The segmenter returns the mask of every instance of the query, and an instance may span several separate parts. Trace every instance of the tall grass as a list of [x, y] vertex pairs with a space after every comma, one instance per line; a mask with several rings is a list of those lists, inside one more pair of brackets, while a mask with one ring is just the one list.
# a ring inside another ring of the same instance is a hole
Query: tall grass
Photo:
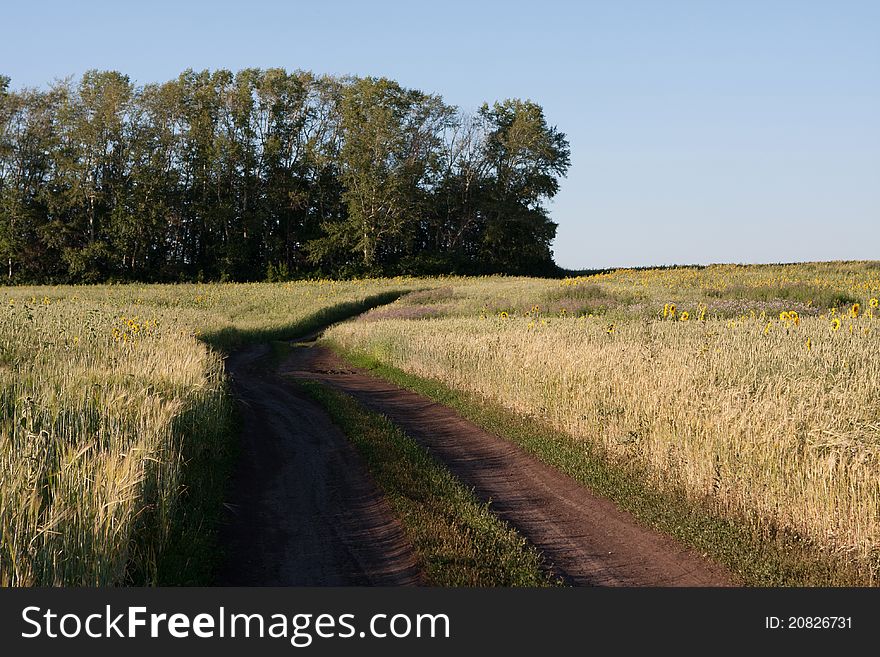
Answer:
[[[327, 334], [343, 348], [397, 368], [487, 398], [521, 414], [539, 417], [570, 437], [600, 447], [609, 458], [638, 466], [658, 489], [681, 492], [720, 515], [745, 523], [760, 535], [788, 531], [819, 550], [856, 565], [870, 582], [880, 573], [880, 321], [865, 314], [870, 296], [880, 290], [880, 281], [870, 276], [844, 286], [851, 292], [861, 291], [862, 310], [854, 319], [843, 308], [785, 322], [761, 310], [732, 319], [692, 315], [689, 321], [662, 319], [663, 303], [649, 310], [610, 317], [499, 313], [418, 320], [395, 319], [341, 324]], [[639, 286], [648, 299], [690, 298], [696, 311], [704, 281], [687, 272], [655, 272], [661, 283], [679, 274], [678, 288], [650, 283]], [[632, 289], [631, 281], [605, 276], [580, 282], [620, 291]], [[532, 298], [546, 298], [546, 281], [538, 281]], [[761, 291], [751, 299], [759, 309], [765, 295]], [[459, 308], [474, 308], [472, 299]]]
[[3, 288], [0, 292], [0, 539], [0, 586], [202, 583], [210, 576], [211, 539], [223, 489], [222, 470], [234, 437], [232, 403], [225, 386], [222, 351], [245, 342], [309, 330], [424, 283], [416, 280], [335, 282], [323, 281], [284, 284]]
[[0, 402], [4, 411], [0, 424], [0, 526], [4, 530], [0, 557], [0, 583], [7, 585], [106, 585], [129, 582], [135, 574], [146, 583], [157, 580], [158, 555], [167, 540], [180, 496], [182, 439], [173, 432], [175, 418], [185, 412], [198, 414], [198, 420], [208, 433], [224, 437], [230, 413], [223, 392], [222, 361], [186, 331], [175, 328], [145, 329], [139, 320], [137, 337], [131, 337], [131, 326], [124, 341], [113, 337], [121, 321], [103, 308], [55, 302], [50, 305], [18, 305], [6, 308], [0, 319], [0, 343], [3, 365], [0, 375]]

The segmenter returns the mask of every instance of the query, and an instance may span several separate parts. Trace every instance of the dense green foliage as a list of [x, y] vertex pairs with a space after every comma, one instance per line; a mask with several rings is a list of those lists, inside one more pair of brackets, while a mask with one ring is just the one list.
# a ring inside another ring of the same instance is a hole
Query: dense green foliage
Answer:
[[79, 80], [60, 81], [45, 90], [10, 88], [10, 79], [0, 75], [0, 253], [8, 282], [94, 282], [106, 280], [276, 280], [315, 275], [458, 273], [553, 273], [550, 245], [557, 229], [544, 208], [570, 164], [566, 136], [546, 122], [542, 108], [531, 101], [511, 100], [484, 106], [471, 117], [434, 95], [404, 88], [389, 79], [317, 76], [303, 71], [245, 69], [239, 72], [186, 70], [176, 80], [137, 87], [126, 75], [111, 71], [89, 71]]

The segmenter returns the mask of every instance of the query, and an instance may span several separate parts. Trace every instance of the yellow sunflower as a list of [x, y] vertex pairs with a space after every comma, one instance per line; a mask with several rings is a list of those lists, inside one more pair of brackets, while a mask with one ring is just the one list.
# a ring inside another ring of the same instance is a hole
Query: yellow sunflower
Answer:
[[838, 317], [834, 317], [831, 322], [831, 328], [832, 332], [836, 332], [840, 329], [841, 325], [841, 321]]

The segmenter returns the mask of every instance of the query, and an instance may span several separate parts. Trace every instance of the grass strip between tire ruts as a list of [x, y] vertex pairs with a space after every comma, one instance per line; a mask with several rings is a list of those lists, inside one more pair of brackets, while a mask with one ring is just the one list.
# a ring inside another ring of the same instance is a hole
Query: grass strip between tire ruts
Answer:
[[515, 531], [491, 512], [488, 504], [481, 504], [470, 490], [424, 448], [383, 415], [367, 410], [350, 396], [318, 382], [297, 382], [302, 389], [323, 406], [356, 448], [402, 526], [417, 555], [428, 585], [454, 587], [544, 587], [561, 584], [558, 579], [549, 574], [540, 553]]

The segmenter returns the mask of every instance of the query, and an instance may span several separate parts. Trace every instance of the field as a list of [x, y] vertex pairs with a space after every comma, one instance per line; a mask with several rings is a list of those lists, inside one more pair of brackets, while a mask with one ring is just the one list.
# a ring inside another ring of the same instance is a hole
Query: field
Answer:
[[484, 279], [412, 296], [329, 330], [328, 338], [344, 351], [488, 399], [522, 416], [549, 423], [574, 442], [601, 448], [606, 458], [644, 472], [654, 488], [682, 493], [693, 502], [747, 527], [757, 537], [772, 537], [781, 531], [833, 559], [852, 565], [867, 583], [876, 581], [880, 559], [880, 452], [880, 266], [876, 263], [828, 263], [785, 266], [723, 266], [615, 272], [558, 281], [526, 279]]
[[0, 530], [0, 586], [201, 583], [211, 578], [214, 530], [228, 472], [235, 458], [236, 418], [224, 367], [224, 354], [242, 345], [302, 335], [373, 306], [364, 316], [331, 327], [324, 338], [345, 354], [484, 399], [529, 422], [552, 427], [567, 447], [599, 450], [603, 458], [637, 472], [654, 491], [678, 495], [766, 541], [782, 534], [858, 572], [860, 582], [875, 584], [880, 565], [880, 263], [863, 262], [625, 270], [559, 280], [504, 277], [301, 282], [264, 284], [147, 285], [3, 288], [0, 299]]
[[0, 402], [4, 411], [0, 423], [0, 585], [100, 585], [199, 581], [210, 568], [212, 523], [218, 512], [234, 429], [232, 405], [225, 381], [222, 352], [245, 342], [306, 332], [353, 311], [372, 297], [424, 284], [399, 279], [375, 282], [360, 281], [241, 285], [120, 286], [5, 288], [0, 295]]

